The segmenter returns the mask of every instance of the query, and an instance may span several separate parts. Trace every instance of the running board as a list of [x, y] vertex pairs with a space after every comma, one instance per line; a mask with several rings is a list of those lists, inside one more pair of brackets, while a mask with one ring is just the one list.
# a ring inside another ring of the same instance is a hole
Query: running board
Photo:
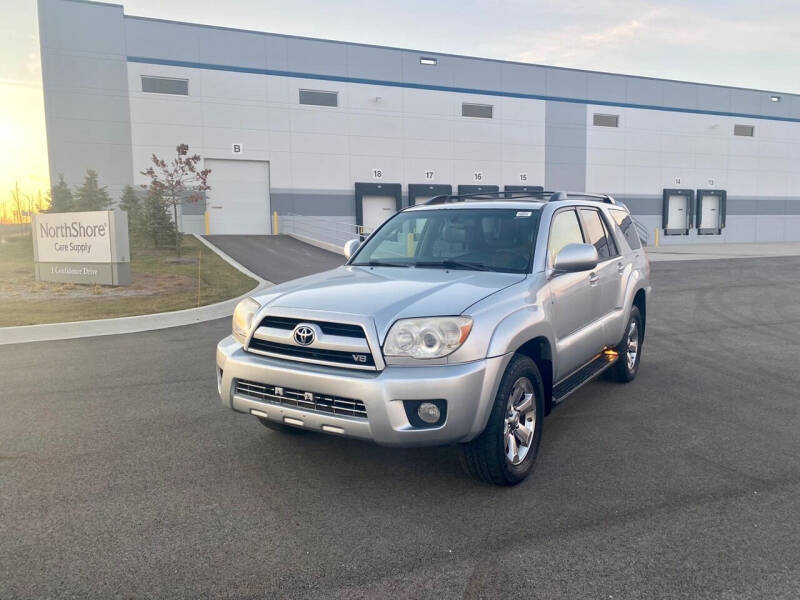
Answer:
[[619, 357], [615, 350], [606, 350], [596, 356], [588, 363], [554, 386], [553, 393], [552, 405], [555, 406], [561, 402], [584, 385], [594, 379], [615, 363]]

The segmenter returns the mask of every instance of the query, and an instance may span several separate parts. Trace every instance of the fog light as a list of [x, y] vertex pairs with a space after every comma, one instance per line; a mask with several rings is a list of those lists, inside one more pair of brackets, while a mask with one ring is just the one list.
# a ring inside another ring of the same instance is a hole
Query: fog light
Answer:
[[437, 423], [441, 416], [440, 409], [435, 404], [428, 402], [424, 402], [419, 405], [417, 412], [420, 419], [426, 423], [431, 424]]

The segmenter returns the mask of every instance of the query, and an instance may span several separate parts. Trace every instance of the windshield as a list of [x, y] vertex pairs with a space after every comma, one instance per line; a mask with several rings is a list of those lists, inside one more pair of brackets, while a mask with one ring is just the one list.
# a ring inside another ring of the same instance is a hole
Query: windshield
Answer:
[[529, 272], [540, 213], [537, 206], [526, 210], [514, 209], [445, 209], [401, 212], [380, 228], [363, 246], [350, 264], [358, 266], [382, 266], [486, 270], [519, 273]]

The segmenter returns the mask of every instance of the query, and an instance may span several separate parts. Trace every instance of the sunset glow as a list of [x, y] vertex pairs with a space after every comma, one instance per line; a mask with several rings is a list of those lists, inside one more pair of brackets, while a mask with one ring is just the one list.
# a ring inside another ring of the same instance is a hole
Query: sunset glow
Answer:
[[35, 204], [38, 195], [45, 196], [49, 186], [49, 176], [37, 21], [36, 16], [36, 4], [33, 0], [15, 1], [5, 11], [7, 17], [0, 26], [0, 121], [0, 223], [10, 223], [19, 222], [14, 194], [17, 187], [24, 200], [24, 205]]

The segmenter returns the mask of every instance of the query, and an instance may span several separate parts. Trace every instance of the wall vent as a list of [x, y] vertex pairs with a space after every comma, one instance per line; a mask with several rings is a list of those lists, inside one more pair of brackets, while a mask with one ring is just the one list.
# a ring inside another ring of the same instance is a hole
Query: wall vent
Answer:
[[142, 92], [177, 95], [188, 95], [188, 79], [183, 79], [148, 76], [141, 76]]
[[593, 116], [593, 126], [612, 127], [616, 128], [619, 127], [619, 115], [610, 114], [606, 114], [595, 113]]
[[322, 106], [334, 107], [338, 106], [338, 92], [337, 92], [301, 89], [299, 91], [299, 104]]
[[733, 134], [736, 136], [754, 137], [754, 126], [751, 125], [735, 124]]
[[486, 118], [493, 119], [493, 105], [466, 103], [462, 103], [462, 116], [467, 117]]

